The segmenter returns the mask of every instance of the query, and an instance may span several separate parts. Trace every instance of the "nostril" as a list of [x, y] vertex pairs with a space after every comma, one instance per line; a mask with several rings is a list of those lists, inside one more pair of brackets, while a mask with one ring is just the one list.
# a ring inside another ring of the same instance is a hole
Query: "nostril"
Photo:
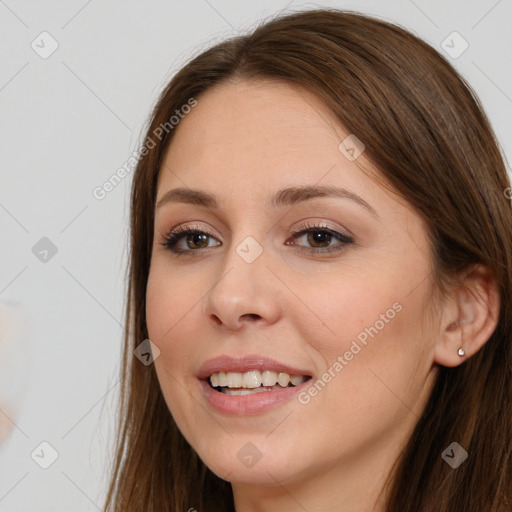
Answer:
[[217, 315], [214, 314], [210, 316], [212, 317], [214, 322], [218, 325], [222, 325], [222, 321], [220, 319]]

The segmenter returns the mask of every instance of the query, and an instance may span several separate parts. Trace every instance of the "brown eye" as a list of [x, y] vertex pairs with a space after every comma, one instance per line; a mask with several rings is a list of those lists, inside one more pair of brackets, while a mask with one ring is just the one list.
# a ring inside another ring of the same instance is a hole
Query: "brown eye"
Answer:
[[[311, 246], [303, 248], [312, 252], [324, 253], [343, 249], [346, 245], [354, 243], [353, 239], [343, 234], [324, 226], [313, 226], [303, 225], [298, 229], [300, 230], [293, 235], [295, 241], [305, 236], [307, 244]], [[335, 245], [330, 245], [334, 238], [340, 242]], [[292, 245], [298, 245], [294, 241]]]
[[[310, 231], [307, 235], [307, 241], [314, 247], [320, 247], [320, 248], [328, 246], [330, 241], [332, 240], [332, 235], [325, 231]], [[319, 246], [315, 244], [320, 244]]]
[[[164, 239], [163, 243], [161, 244], [173, 252], [177, 254], [188, 252], [194, 252], [200, 249], [204, 249], [208, 247], [208, 238], [214, 238], [212, 234], [208, 232], [195, 227], [185, 228], [180, 227], [170, 232]], [[182, 240], [185, 244], [185, 248], [183, 247]]]
[[187, 245], [190, 249], [203, 248], [207, 246], [208, 244], [207, 243], [208, 235], [201, 233], [192, 233], [188, 235], [187, 235], [185, 239]]
[[[324, 226], [314, 226], [302, 225], [300, 230], [293, 234], [293, 239], [298, 240], [304, 237], [309, 247], [295, 242], [286, 245], [295, 245], [299, 246], [304, 250], [315, 253], [324, 253], [342, 250], [346, 245], [354, 243], [353, 239], [343, 234]], [[203, 249], [206, 249], [213, 246], [208, 244], [209, 239], [216, 240], [213, 234], [195, 227], [179, 227], [169, 233], [161, 244], [177, 255], [189, 252], [198, 252]], [[333, 240], [338, 240], [337, 244], [332, 245]]]

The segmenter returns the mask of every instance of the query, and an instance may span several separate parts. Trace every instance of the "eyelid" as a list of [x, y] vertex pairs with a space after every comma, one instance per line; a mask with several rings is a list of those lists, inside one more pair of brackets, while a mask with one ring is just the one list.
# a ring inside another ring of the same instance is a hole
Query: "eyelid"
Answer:
[[309, 218], [299, 222], [299, 226], [297, 228], [293, 228], [294, 232], [297, 232], [301, 229], [324, 229], [336, 232], [346, 237], [352, 239], [356, 237], [353, 232], [344, 226], [338, 223], [334, 223], [334, 226], [332, 221], [316, 219], [310, 220]]
[[[308, 247], [291, 242], [287, 240], [285, 245], [297, 246], [303, 251], [313, 254], [327, 254], [331, 252], [339, 252], [349, 245], [355, 244], [353, 235], [344, 233], [345, 229], [341, 230], [331, 227], [324, 221], [303, 221], [298, 227], [293, 230], [291, 237], [296, 240], [312, 232], [325, 232], [340, 243], [326, 247]], [[187, 253], [200, 253], [210, 249], [210, 247], [195, 249], [175, 249], [176, 246], [185, 236], [193, 234], [201, 234], [220, 242], [215, 234], [214, 234], [207, 228], [203, 228], [198, 225], [190, 225], [185, 223], [169, 230], [165, 233], [161, 233], [161, 240], [160, 244], [166, 248], [172, 253], [177, 256]]]
[[312, 253], [325, 253], [341, 251], [346, 245], [351, 245], [355, 244], [353, 235], [348, 235], [343, 232], [343, 230], [334, 229], [328, 225], [325, 225], [320, 222], [314, 222], [310, 225], [306, 220], [296, 229], [292, 235], [292, 238], [297, 239], [302, 237], [311, 232], [325, 232], [330, 234], [333, 238], [338, 239], [339, 243], [326, 248], [311, 248], [305, 247], [304, 249]]
[[[188, 223], [183, 225], [179, 225], [168, 230], [164, 230], [163, 232], [160, 232], [160, 238], [163, 242], [160, 244], [164, 246], [168, 245], [168, 240], [172, 237], [180, 237], [191, 232], [204, 234], [213, 239], [218, 240], [217, 236], [210, 230], [196, 224], [189, 225]], [[194, 252], [192, 251], [181, 251], [184, 252]]]

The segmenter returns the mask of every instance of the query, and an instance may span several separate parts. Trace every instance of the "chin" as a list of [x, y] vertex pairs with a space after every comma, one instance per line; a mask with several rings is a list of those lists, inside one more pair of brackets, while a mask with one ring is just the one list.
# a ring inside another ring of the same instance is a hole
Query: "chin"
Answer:
[[268, 448], [268, 454], [262, 449], [258, 452], [256, 447], [249, 442], [242, 444], [242, 448], [231, 450], [224, 449], [221, 454], [211, 454], [207, 457], [200, 457], [210, 470], [220, 478], [235, 484], [266, 485], [274, 486], [278, 483], [290, 482], [298, 478], [302, 469], [297, 465], [296, 454], [277, 454]]

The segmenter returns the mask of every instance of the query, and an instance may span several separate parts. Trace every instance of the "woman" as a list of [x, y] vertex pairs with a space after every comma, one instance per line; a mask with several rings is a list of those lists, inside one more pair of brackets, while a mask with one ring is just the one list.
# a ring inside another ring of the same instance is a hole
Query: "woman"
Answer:
[[106, 508], [110, 511], [222, 511], [313, 510], [395, 512], [508, 512], [512, 511], [511, 433], [512, 423], [512, 212], [504, 191], [511, 185], [493, 132], [474, 93], [448, 62], [428, 45], [399, 27], [359, 14], [334, 10], [316, 10], [286, 15], [258, 27], [253, 33], [220, 43], [191, 60], [167, 85], [154, 109], [133, 181], [131, 211], [131, 248], [122, 398], [118, 443]]

